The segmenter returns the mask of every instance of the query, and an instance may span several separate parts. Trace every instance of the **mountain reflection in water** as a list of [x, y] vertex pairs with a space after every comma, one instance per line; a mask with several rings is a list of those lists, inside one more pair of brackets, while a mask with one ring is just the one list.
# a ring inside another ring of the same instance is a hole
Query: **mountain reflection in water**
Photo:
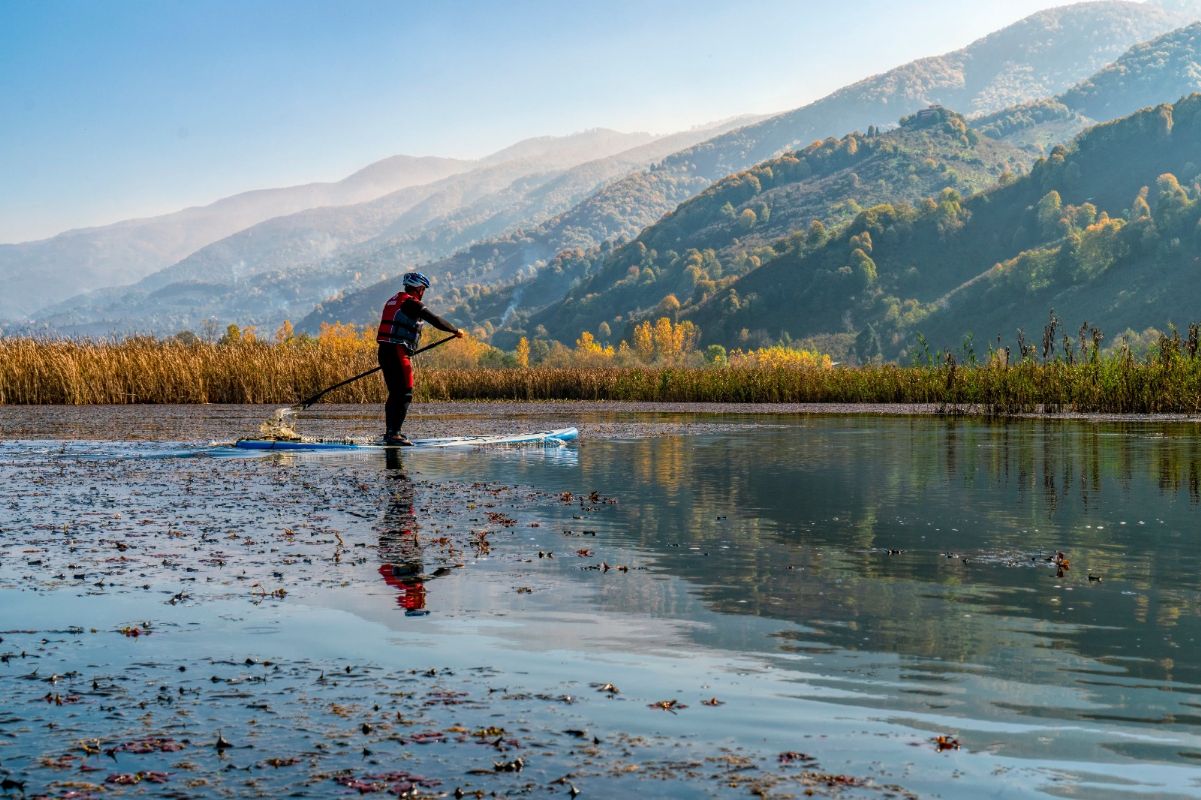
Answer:
[[[805, 670], [807, 686], [851, 690], [848, 702], [867, 703], [898, 715], [934, 713], [1005, 722], [1045, 718], [1167, 728], [1201, 722], [1201, 664], [1197, 659], [1199, 567], [1196, 518], [1201, 487], [1201, 433], [1191, 424], [1030, 421], [991, 422], [964, 419], [797, 416], [776, 418], [733, 435], [678, 436], [622, 441], [585, 441], [579, 449], [579, 483], [620, 498], [616, 519], [605, 535], [641, 554], [661, 580], [610, 582], [596, 600], [599, 612], [694, 618], [698, 599], [707, 612], [691, 634], [699, 646], [764, 653]], [[1139, 744], [1139, 757], [1179, 760], [1179, 746]], [[539, 464], [522, 464], [526, 474], [508, 479], [538, 483]], [[1014, 742], [1004, 751], [1027, 754], [1046, 744]]]

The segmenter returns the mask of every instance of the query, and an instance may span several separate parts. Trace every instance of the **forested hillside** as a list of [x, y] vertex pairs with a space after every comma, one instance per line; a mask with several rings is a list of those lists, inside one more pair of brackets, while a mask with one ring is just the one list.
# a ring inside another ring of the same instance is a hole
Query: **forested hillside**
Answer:
[[[1116, 62], [1057, 98], [989, 116], [976, 123], [990, 136], [963, 151], [924, 152], [913, 129], [929, 131], [942, 112], [928, 111], [908, 119], [898, 132], [881, 135], [873, 129], [844, 146], [857, 151], [854, 167], [836, 179], [812, 170], [812, 161], [793, 163], [802, 153], [770, 161], [720, 183], [646, 230], [634, 245], [608, 253], [564, 254], [536, 279], [495, 297], [483, 291], [464, 306], [469, 317], [495, 326], [503, 317], [508, 326], [494, 337], [503, 346], [519, 335], [536, 334], [569, 342], [583, 329], [625, 335], [636, 320], [667, 312], [686, 314], [714, 292], [790, 246], [787, 237], [815, 239], [837, 228], [862, 207], [932, 197], [948, 187], [962, 196], [1021, 173], [1022, 157], [1002, 161], [988, 144], [990, 138], [1023, 145], [1022, 136], [1066, 135], [1087, 118], [1067, 106], [1081, 96], [1091, 98], [1094, 114], [1149, 100], [1176, 100], [1176, 91], [1201, 90], [1201, 75], [1194, 62], [1201, 25], [1194, 24], [1132, 48]], [[980, 177], [981, 163], [992, 163], [993, 176], [971, 186], [965, 175]], [[528, 322], [519, 307], [538, 309], [537, 302], [551, 305]], [[821, 199], [829, 193], [827, 208], [805, 200]], [[810, 158], [824, 158], [821, 148], [810, 148]], [[825, 332], [845, 334], [849, 327], [844, 324]], [[554, 291], [567, 291], [565, 302], [557, 303]], [[976, 133], [965, 130], [963, 138], [976, 143]], [[936, 166], [944, 181], [933, 180], [931, 168]], [[569, 285], [581, 276], [587, 276], [576, 286]]]
[[[520, 288], [519, 305], [512, 302], [515, 292], [481, 293], [465, 302], [463, 314], [479, 323], [507, 326], [494, 337], [501, 346], [534, 331], [569, 343], [583, 329], [627, 333], [632, 320], [702, 304], [714, 291], [773, 258], [791, 236], [819, 237], [843, 224], [862, 208], [881, 203], [913, 202], [948, 188], [963, 196], [1019, 175], [1029, 162], [1011, 148], [998, 149], [993, 139], [1025, 146], [1032, 136], [1047, 142], [1074, 132], [1089, 119], [1080, 112], [1086, 108], [1094, 113], [1178, 97], [1201, 88], [1201, 74], [1195, 63], [1201, 24], [1194, 24], [1128, 50], [1118, 61], [1054, 99], [1021, 106], [983, 118], [972, 126], [987, 134], [983, 140], [955, 114], [934, 108], [906, 119], [897, 131], [881, 134], [875, 129], [769, 161], [722, 181], [642, 233], [634, 244], [608, 253], [564, 254], [547, 270]], [[525, 322], [536, 303], [555, 304]], [[563, 304], [556, 303], [555, 291], [567, 292]], [[568, 286], [585, 275], [578, 286]]]
[[[532, 230], [517, 231], [424, 266], [429, 272], [473, 297], [486, 289], [467, 282], [506, 282], [546, 267], [552, 272], [540, 287], [514, 290], [514, 296], [528, 299], [547, 291], [559, 276], [560, 254], [634, 235], [721, 178], [826, 137], [894, 125], [899, 118], [935, 103], [980, 114], [1059, 93], [1106, 65], [1132, 45], [1180, 25], [1189, 15], [1153, 5], [1125, 2], [1080, 3], [1040, 12], [952, 53], [919, 60], [859, 82], [801, 108], [713, 138], [669, 156], [648, 169], [611, 184], [572, 209]], [[324, 303], [303, 321], [303, 328], [313, 329], [321, 322], [367, 318], [389, 293], [389, 280]]]
[[1198, 267], [1198, 154], [1201, 150], [1201, 94], [1162, 106], [1090, 130], [1069, 147], [1058, 147], [1015, 182], [966, 199], [951, 189], [918, 204], [884, 204], [862, 211], [843, 232], [825, 242], [793, 241], [775, 258], [685, 315], [701, 327], [705, 342], [741, 343], [836, 332], [855, 333], [860, 358], [911, 356], [917, 333], [924, 333], [931, 347], [956, 349], [970, 333], [980, 348], [997, 335], [1012, 337], [1017, 327], [1038, 331], [1051, 308], [1074, 325], [1086, 320], [1107, 329], [1138, 328], [1193, 318], [1201, 296], [1192, 275]]
[[1055, 97], [1024, 104], [972, 120], [973, 127], [985, 135], [1019, 145], [1032, 146], [1040, 150], [1067, 141], [1078, 132], [1098, 122], [1113, 120], [1147, 106], [1173, 101], [1201, 89], [1201, 23], [1194, 23], [1132, 47], [1117, 60], [1097, 73]]
[[528, 334], [541, 325], [551, 337], [568, 341], [581, 330], [622, 332], [637, 318], [700, 304], [787, 247], [818, 242], [866, 207], [885, 202], [911, 203], [946, 190], [971, 194], [1025, 170], [1029, 162], [1023, 151], [975, 134], [958, 113], [935, 107], [903, 119], [897, 129], [883, 134], [875, 130], [824, 141], [729, 177], [677, 209], [632, 242], [602, 256], [567, 257], [560, 267], [569, 274], [588, 274], [562, 301], [526, 320], [520, 312], [509, 324], [508, 338]]

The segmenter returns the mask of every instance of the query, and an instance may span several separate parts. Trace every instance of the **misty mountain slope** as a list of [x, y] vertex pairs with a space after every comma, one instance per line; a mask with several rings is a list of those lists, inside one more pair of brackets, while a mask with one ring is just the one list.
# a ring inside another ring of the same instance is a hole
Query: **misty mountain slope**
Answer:
[[1114, 62], [1056, 97], [1018, 106], [975, 119], [971, 123], [980, 133], [1019, 145], [1034, 145], [1041, 149], [1067, 140], [1090, 125], [1127, 115], [1145, 107], [1175, 100], [1201, 89], [1201, 23], [1194, 23], [1132, 47]]
[[438, 180], [470, 168], [473, 163], [455, 159], [394, 156], [369, 166], [336, 183], [317, 183], [285, 188], [250, 191], [216, 201], [211, 204], [156, 217], [126, 221], [105, 226], [69, 231], [45, 240], [15, 244], [0, 244], [0, 279], [7, 288], [0, 300], [0, 319], [20, 319], [53, 302], [93, 288], [136, 281], [175, 262], [207, 244], [267, 219], [313, 207], [363, 202], [403, 188]]
[[661, 137], [645, 132], [633, 132], [629, 133], [603, 128], [596, 128], [564, 136], [544, 136], [527, 138], [484, 157], [481, 161], [484, 166], [499, 164], [507, 161], [524, 160], [540, 161], [550, 164], [578, 164], [626, 151], [652, 142]]
[[1059, 147], [1015, 182], [966, 199], [947, 193], [919, 207], [883, 206], [863, 211], [848, 228], [824, 243], [798, 243], [685, 314], [702, 328], [704, 340], [729, 344], [839, 332], [857, 333], [865, 355], [903, 355], [921, 331], [935, 348], [958, 349], [965, 336], [973, 333], [981, 351], [995, 335], [1012, 336], [1018, 327], [1037, 332], [1051, 307], [1074, 328], [1086, 319], [1105, 328], [1160, 326], [1201, 305], [1201, 283], [1197, 282], [1196, 230], [1201, 216], [1196, 155], [1201, 147], [1201, 94], [1158, 107], [1089, 129], [1069, 147]]
[[414, 229], [496, 193], [520, 179], [541, 176], [544, 181], [557, 172], [578, 164], [581, 158], [607, 157], [614, 148], [621, 153], [624, 142], [643, 144], [649, 135], [641, 133], [623, 134], [613, 131], [597, 129], [561, 137], [540, 137], [527, 147], [521, 143], [499, 152], [513, 154], [511, 158], [488, 157], [480, 166], [426, 185], [408, 187], [365, 203], [308, 210], [259, 223], [211, 245], [147, 278], [147, 288], [159, 288], [174, 281], [195, 280], [218, 283], [259, 273], [301, 266], [384, 233]]
[[[42, 327], [73, 334], [103, 335], [114, 332], [169, 333], [202, 325], [208, 319], [274, 327], [290, 316], [300, 318], [322, 299], [380, 276], [364, 257], [347, 266], [339, 253], [386, 249], [377, 256], [391, 273], [403, 259], [427, 252], [440, 254], [457, 249], [469, 236], [492, 234], [517, 223], [527, 224], [575, 203], [605, 180], [644, 166], [651, 160], [710, 135], [713, 128], [704, 128], [647, 141], [647, 134], [627, 135], [601, 130], [555, 139], [544, 137], [502, 151], [523, 157], [479, 168], [429, 185], [409, 188], [355, 207], [315, 209], [262, 223], [208, 247], [130, 287], [100, 290], [44, 310], [38, 317]], [[565, 169], [546, 169], [620, 145], [624, 141], [639, 142], [636, 147]], [[556, 152], [555, 140], [564, 146]]]
[[921, 59], [856, 83], [804, 107], [714, 139], [666, 161], [668, 170], [687, 163], [693, 165], [692, 172], [715, 179], [824, 137], [875, 126], [888, 126], [900, 117], [937, 103], [969, 115], [988, 113], [1025, 102], [1058, 94], [1112, 62], [1131, 46], [1193, 21], [1189, 15], [1167, 10], [1157, 5], [1126, 2], [1090, 2], [1050, 9], [1032, 15], [956, 51], [940, 56]]
[[1180, 97], [1201, 86], [1201, 23], [1195, 23], [1134, 47], [1113, 64], [1063, 94], [1060, 99], [1067, 106], [1093, 119], [1106, 120], [1124, 116], [1166, 97]]
[[[588, 162], [551, 181], [529, 199], [540, 200], [548, 192], [556, 194], [558, 202], [541, 204], [537, 212], [558, 214], [539, 225], [515, 227], [510, 233], [475, 244], [446, 258], [423, 264], [421, 268], [442, 281], [444, 287], [463, 283], [508, 281], [566, 248], [590, 248], [605, 240], [633, 235], [670, 200], [643, 192], [643, 166], [720, 131], [738, 127], [741, 117], [715, 126], [676, 134], [607, 160]], [[415, 239], [384, 245], [374, 253], [352, 252], [342, 257], [345, 272], [358, 272], [366, 263], [371, 273], [382, 272], [379, 282], [362, 289], [343, 291], [338, 298], [326, 300], [300, 321], [299, 329], [316, 330], [320, 323], [362, 318], [376, 312], [371, 310], [394, 292], [395, 276], [440, 249], [431, 245], [439, 242], [443, 254], [451, 250], [444, 245], [448, 233], [456, 233], [466, 211], [440, 225], [432, 227]], [[578, 188], [590, 184], [592, 189], [613, 178], [603, 189], [575, 203], [563, 203], [562, 184]], [[523, 211], [523, 205], [512, 206], [507, 216], [515, 222], [513, 211], [521, 211], [524, 219], [538, 219], [533, 210]], [[688, 197], [701, 183], [677, 186], [675, 196]], [[476, 225], [470, 232], [486, 236], [487, 229]], [[489, 227], [493, 227], [497, 217], [488, 218]]]
[[[633, 235], [720, 178], [828, 136], [841, 136], [849, 131], [892, 126], [898, 118], [933, 104], [984, 112], [1055, 94], [1096, 72], [1133, 45], [1188, 22], [1188, 14], [1166, 10], [1156, 5], [1125, 2], [1083, 3], [1039, 12], [950, 54], [916, 61], [846, 87], [802, 108], [715, 137], [667, 157], [646, 170], [612, 184], [571, 211], [531, 232], [478, 245], [452, 257], [427, 266], [436, 275], [529, 275], [531, 270], [556, 261], [559, 251]], [[324, 303], [302, 322], [310, 328], [322, 321], [359, 318], [377, 303], [385, 286], [369, 287], [361, 296], [348, 292], [340, 300]]]

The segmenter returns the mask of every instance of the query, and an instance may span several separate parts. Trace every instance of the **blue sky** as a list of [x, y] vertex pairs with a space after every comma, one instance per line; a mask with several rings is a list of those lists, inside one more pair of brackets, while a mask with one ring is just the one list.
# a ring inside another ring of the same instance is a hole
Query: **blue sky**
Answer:
[[0, 0], [0, 243], [37, 239], [71, 228], [176, 210], [245, 190], [340, 178], [373, 161], [396, 153], [476, 157], [530, 136], [568, 133], [594, 127], [667, 132], [743, 113], [768, 113], [798, 107], [848, 83], [925, 55], [944, 53], [1060, 0], [957, 0], [822, 2], [807, 0], [427, 0], [423, 2], [355, 0]]

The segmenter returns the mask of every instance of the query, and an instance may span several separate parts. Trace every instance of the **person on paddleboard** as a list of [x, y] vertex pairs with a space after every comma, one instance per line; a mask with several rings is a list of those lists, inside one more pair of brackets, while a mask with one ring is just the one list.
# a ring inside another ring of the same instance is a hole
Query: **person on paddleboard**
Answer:
[[403, 290], [388, 300], [383, 309], [381, 322], [377, 333], [378, 359], [388, 391], [385, 407], [386, 429], [384, 440], [386, 444], [407, 446], [413, 443], [401, 432], [413, 395], [414, 378], [410, 357], [417, 349], [423, 325], [427, 322], [436, 328], [460, 338], [465, 334], [462, 330], [426, 309], [421, 299], [431, 281], [421, 272], [409, 272], [403, 276]]

